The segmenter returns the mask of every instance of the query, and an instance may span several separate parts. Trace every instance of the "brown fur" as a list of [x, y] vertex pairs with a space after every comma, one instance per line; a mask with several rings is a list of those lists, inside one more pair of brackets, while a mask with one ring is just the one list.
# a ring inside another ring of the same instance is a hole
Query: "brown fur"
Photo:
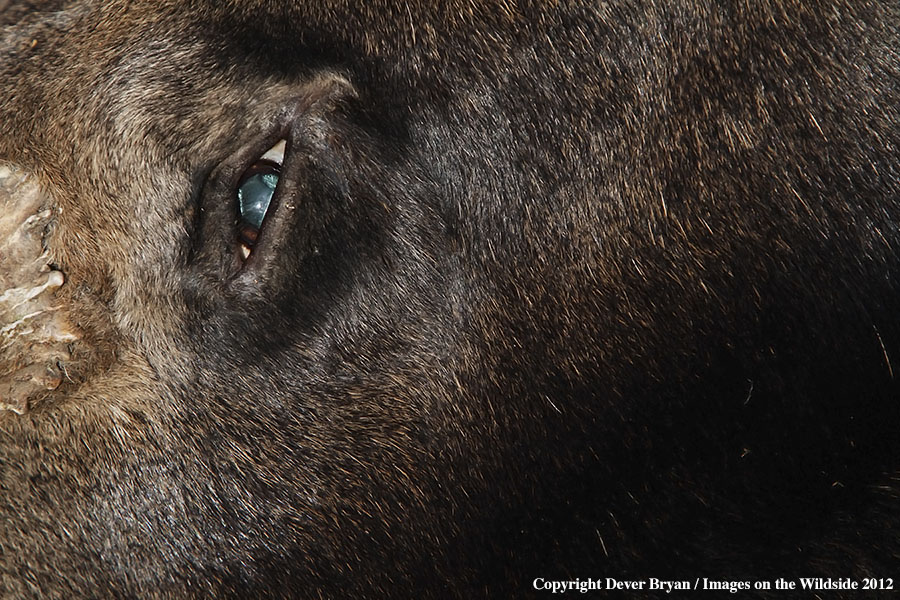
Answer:
[[[758, 579], [804, 576], [892, 577], [900, 542], [882, 532], [898, 523], [899, 403], [892, 358], [899, 356], [900, 220], [900, 11], [893, 2], [731, 2], [492, 3], [115, 1], [6, 4], [0, 43], [0, 160], [25, 170], [37, 181], [54, 221], [46, 240], [49, 263], [68, 280], [55, 296], [78, 338], [64, 358], [67, 376], [54, 391], [29, 396], [25, 413], [0, 413], [0, 594], [4, 597], [524, 597], [534, 578], [632, 577]], [[241, 173], [277, 139], [291, 140], [276, 202], [249, 262], [236, 260], [234, 189]]]

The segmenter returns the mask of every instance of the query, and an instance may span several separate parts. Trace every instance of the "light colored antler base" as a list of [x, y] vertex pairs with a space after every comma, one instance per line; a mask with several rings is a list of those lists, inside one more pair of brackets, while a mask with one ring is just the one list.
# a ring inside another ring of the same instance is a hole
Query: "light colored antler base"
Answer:
[[55, 291], [65, 283], [62, 272], [52, 269], [44, 241], [52, 224], [53, 212], [43, 206], [39, 187], [23, 173], [7, 166], [0, 165], [0, 411], [9, 410], [23, 414], [32, 403], [49, 390], [55, 389], [67, 375], [65, 364], [70, 357], [69, 345], [78, 339], [77, 333], [65, 319], [60, 306], [55, 301]]

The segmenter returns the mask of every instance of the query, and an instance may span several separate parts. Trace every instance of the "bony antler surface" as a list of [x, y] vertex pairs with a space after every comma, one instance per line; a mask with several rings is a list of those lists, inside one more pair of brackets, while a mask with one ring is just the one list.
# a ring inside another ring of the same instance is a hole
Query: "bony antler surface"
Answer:
[[49, 255], [43, 242], [52, 224], [53, 211], [45, 206], [39, 186], [25, 174], [12, 167], [0, 165], [0, 411], [12, 411], [22, 414], [43, 394], [58, 387], [66, 375], [65, 363], [70, 358], [69, 345], [79, 338], [75, 330], [66, 320], [62, 308], [55, 300], [55, 292], [65, 283], [62, 272], [51, 268]]

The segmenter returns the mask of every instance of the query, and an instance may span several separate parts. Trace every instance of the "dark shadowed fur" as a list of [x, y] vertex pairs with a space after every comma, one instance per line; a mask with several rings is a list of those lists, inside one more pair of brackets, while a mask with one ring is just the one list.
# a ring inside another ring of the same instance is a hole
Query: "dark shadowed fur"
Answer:
[[[535, 578], [661, 578], [900, 577], [900, 101], [900, 5], [896, 1], [396, 2], [110, 1], [70, 3], [6, 3], [0, 39], [0, 161], [17, 165], [39, 183], [55, 219], [47, 240], [52, 264], [67, 277], [58, 299], [79, 335], [59, 388], [30, 402], [24, 414], [0, 413], [0, 595], [4, 598], [527, 597]], [[243, 172], [279, 138], [290, 143], [279, 190], [256, 248], [244, 265], [235, 250], [235, 188]]]

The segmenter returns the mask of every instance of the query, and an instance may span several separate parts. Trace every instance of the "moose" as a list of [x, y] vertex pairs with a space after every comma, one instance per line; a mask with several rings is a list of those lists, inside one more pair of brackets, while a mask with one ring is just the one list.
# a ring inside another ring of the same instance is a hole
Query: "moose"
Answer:
[[[0, 598], [541, 598], [576, 581], [663, 582], [755, 582], [787, 577], [873, 579], [890, 589], [900, 556], [900, 12], [894, 2], [618, 0], [599, 2], [324, 0], [5, 1], [0, 11]], [[741, 587], [752, 598], [779, 593]]]

